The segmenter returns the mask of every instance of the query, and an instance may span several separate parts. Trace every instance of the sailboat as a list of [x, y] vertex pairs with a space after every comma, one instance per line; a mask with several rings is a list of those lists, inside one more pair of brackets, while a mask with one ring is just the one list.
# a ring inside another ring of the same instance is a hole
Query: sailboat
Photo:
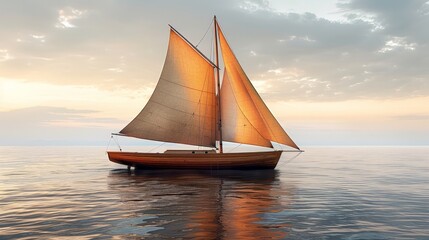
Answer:
[[[146, 169], [160, 168], [177, 169], [275, 169], [283, 150], [274, 150], [272, 142], [287, 145], [297, 151], [301, 151], [277, 121], [259, 95], [242, 68], [227, 41], [214, 15], [214, 25], [215, 64], [174, 28], [170, 25], [170, 35], [167, 53], [161, 75], [152, 95], [140, 113], [116, 135], [166, 142], [184, 144], [211, 148], [211, 150], [167, 150], [162, 153], [153, 153], [114, 151], [107, 151], [110, 161], [121, 164]], [[267, 151], [247, 152], [223, 152], [223, 141], [259, 146], [269, 148]], [[220, 79], [218, 45], [220, 45], [224, 66], [222, 85]]]

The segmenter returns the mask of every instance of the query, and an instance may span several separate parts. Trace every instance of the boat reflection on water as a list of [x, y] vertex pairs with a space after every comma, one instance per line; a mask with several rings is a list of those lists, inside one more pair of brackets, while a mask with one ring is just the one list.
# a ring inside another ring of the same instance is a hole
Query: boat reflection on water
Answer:
[[126, 236], [163, 238], [168, 237], [212, 239], [283, 239], [287, 234], [287, 230], [290, 226], [275, 220], [274, 213], [286, 210], [291, 199], [292, 188], [281, 183], [278, 176], [279, 172], [275, 170], [251, 171], [205, 171], [163, 170], [140, 171], [112, 170], [108, 177], [108, 186], [110, 190], [118, 194], [123, 205], [117, 207], [122, 208], [126, 213], [113, 230], [112, 234]]

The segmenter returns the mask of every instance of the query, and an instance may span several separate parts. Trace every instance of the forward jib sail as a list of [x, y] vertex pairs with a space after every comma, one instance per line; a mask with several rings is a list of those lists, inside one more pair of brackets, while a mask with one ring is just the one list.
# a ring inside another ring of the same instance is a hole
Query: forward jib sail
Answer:
[[[292, 147], [298, 149], [298, 147], [287, 134], [272, 114], [259, 95], [251, 83], [235, 56], [219, 26], [216, 26], [218, 29], [222, 55], [225, 67], [224, 82], [221, 90], [222, 114], [222, 118], [225, 124], [223, 134], [229, 137], [224, 140], [245, 143], [262, 146], [271, 146], [270, 141], [281, 143]], [[224, 95], [229, 96], [228, 91], [233, 92], [233, 97], [223, 98]], [[229, 121], [229, 120], [238, 118], [243, 120], [241, 121]]]

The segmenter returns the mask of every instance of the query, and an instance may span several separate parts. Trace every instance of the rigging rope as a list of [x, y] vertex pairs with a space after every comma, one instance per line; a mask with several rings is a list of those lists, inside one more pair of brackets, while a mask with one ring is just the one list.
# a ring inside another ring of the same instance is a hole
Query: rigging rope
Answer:
[[210, 59], [212, 61], [214, 61], [214, 55], [215, 47], [213, 42], [214, 40], [214, 34], [213, 30], [211, 34], [210, 49], [211, 47], [210, 52], [209, 60]]
[[272, 143], [276, 143], [276, 146], [277, 144], [280, 148], [282, 152], [283, 151], [285, 150], [283, 149], [282, 144], [278, 143], [279, 142], [271, 142], [273, 146], [274, 149], [277, 150], [274, 146], [274, 144]]
[[149, 153], [158, 148], [162, 146], [168, 142], [165, 142], [153, 148], [148, 151]]
[[106, 152], [107, 152], [110, 146], [111, 141], [113, 137], [113, 135], [111, 135], [111, 139], [110, 137], [108, 144], [106, 148]]
[[241, 146], [243, 144], [240, 143], [239, 145], [228, 151], [228, 153], [231, 152]]
[[278, 166], [280, 167], [286, 164], [291, 162], [297, 158], [302, 152], [298, 152], [296, 155], [287, 161], [282, 161]]
[[113, 136], [112, 134], [112, 137], [114, 141], [117, 145], [120, 151], [122, 151], [122, 149], [118, 142]]
[[208, 28], [205, 33], [201, 39], [198, 43], [197, 45], [196, 43], [196, 47], [200, 46], [199, 45], [205, 37], [210, 29], [211, 25], [212, 25], [214, 20], [213, 19], [210, 23], [209, 27]]

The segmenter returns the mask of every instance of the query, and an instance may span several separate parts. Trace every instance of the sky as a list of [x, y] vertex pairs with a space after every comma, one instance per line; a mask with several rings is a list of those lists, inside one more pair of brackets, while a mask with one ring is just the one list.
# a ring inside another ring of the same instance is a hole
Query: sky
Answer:
[[118, 132], [144, 107], [158, 80], [168, 47], [169, 23], [195, 44], [201, 42], [197, 47], [208, 56], [213, 57], [210, 50], [212, 31], [203, 37], [215, 14], [231, 46], [251, 81], [280, 123], [299, 146], [328, 145], [429, 145], [429, 12], [429, 0], [340, 0], [336, 1], [284, 0], [230, 0], [208, 1], [197, 0], [167, 1], [108, 0], [80, 1], [49, 0], [43, 1], [0, 1], [0, 134], [0, 145], [107, 145], [111, 132]]

